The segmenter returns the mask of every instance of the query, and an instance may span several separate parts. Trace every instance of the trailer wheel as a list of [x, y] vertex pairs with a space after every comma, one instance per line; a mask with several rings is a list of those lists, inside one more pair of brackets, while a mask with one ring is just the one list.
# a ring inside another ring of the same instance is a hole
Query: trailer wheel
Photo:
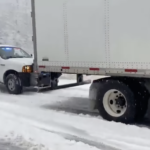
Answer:
[[136, 108], [135, 103], [136, 105], [136, 101], [134, 98], [134, 94], [130, 88], [126, 85], [124, 83], [120, 82], [117, 80], [108, 80], [105, 82], [101, 82], [99, 88], [97, 95], [97, 103], [100, 114], [104, 119], [111, 121], [121, 122], [126, 123], [130, 123], [134, 122], [136, 112]]
[[5, 82], [6, 86], [6, 87], [9, 93], [12, 94], [21, 94], [22, 92], [23, 87], [22, 86], [20, 78], [16, 75], [12, 74], [9, 74], [6, 78], [6, 84]]

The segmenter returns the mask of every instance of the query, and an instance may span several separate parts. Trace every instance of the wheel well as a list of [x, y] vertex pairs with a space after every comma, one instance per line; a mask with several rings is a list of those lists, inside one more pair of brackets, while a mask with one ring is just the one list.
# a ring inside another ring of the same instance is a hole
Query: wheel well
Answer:
[[[129, 85], [132, 90], [133, 90], [137, 89], [139, 85], [141, 85], [140, 87], [142, 92], [144, 92], [148, 94], [146, 95], [150, 97], [150, 81], [149, 79], [145, 80], [144, 78], [138, 78], [134, 77], [136, 78], [130, 77], [108, 77], [99, 79], [93, 81], [93, 83], [99, 83], [97, 84], [107, 82], [107, 80], [117, 80], [123, 82], [125, 84]], [[95, 105], [96, 107], [96, 104]]]
[[13, 74], [18, 75], [18, 72], [14, 70], [9, 70], [5, 72], [3, 78], [4, 84], [6, 82], [6, 78], [9, 74]]

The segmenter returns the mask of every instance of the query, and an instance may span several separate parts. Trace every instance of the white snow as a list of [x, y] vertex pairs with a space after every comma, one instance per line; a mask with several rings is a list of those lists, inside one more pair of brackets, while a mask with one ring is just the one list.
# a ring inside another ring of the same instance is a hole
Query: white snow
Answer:
[[90, 150], [95, 150], [98, 148], [95, 148], [81, 142], [70, 141], [66, 139], [59, 135], [45, 131], [35, 127], [32, 125], [28, 124], [25, 120], [15, 117], [12, 115], [5, 113], [1, 113], [0, 116], [2, 123], [1, 121], [0, 138], [4, 140], [2, 141], [10, 142], [15, 145], [25, 148], [29, 148], [32, 149], [36, 148], [38, 150], [43, 150], [50, 149], [57, 150], [55, 149], [62, 150], [68, 150], [73, 149], [71, 150], [77, 149], [81, 150], [85, 149]]
[[[11, 95], [4, 93], [0, 93], [0, 138], [7, 140], [9, 139], [15, 144], [27, 145], [22, 142], [27, 141], [24, 143], [30, 143], [32, 148], [36, 144], [39, 148], [41, 144], [50, 149], [57, 150], [55, 149], [61, 150], [74, 149], [76, 148], [84, 150], [85, 149], [106, 149], [111, 150], [115, 149], [128, 150], [150, 150], [150, 130], [146, 127], [141, 127], [133, 125], [127, 125], [119, 123], [112, 122], [108, 122], [95, 115], [96, 116], [91, 116], [92, 112], [88, 109], [88, 91], [89, 85], [82, 86], [43, 93], [36, 93], [28, 92], [23, 94], [19, 96]], [[17, 136], [22, 137], [19, 142], [16, 139]], [[66, 84], [66, 81], [61, 82]]]

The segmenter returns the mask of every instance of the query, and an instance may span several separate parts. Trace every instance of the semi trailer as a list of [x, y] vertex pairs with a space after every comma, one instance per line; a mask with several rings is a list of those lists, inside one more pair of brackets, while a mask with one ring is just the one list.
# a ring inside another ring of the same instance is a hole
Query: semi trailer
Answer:
[[50, 73], [50, 82], [51, 86], [57, 86], [57, 80], [62, 73], [77, 74], [77, 83], [83, 83], [83, 75], [97, 75], [108, 76], [108, 77], [96, 80], [93, 81], [89, 90], [89, 95], [90, 99], [93, 103], [93, 108], [99, 110], [101, 116], [106, 120], [119, 122], [130, 123], [142, 120], [147, 111], [150, 94], [150, 90], [149, 86], [150, 82], [150, 61], [149, 57], [150, 53], [150, 1], [148, 0], [44, 0], [40, 1], [32, 0], [33, 39], [34, 49], [34, 71], [40, 72]]
[[[108, 77], [94, 80], [89, 89], [89, 97], [92, 102], [93, 109], [97, 109], [102, 117], [107, 120], [126, 123], [130, 123], [142, 120], [147, 112], [150, 95], [150, 46], [150, 0], [41, 0], [31, 0], [32, 10], [31, 15], [32, 19], [33, 31], [34, 59], [32, 66], [27, 66], [25, 72], [30, 74], [30, 85], [49, 86], [53, 89], [57, 89], [70, 86], [58, 86], [58, 78], [64, 73], [77, 75], [77, 83], [71, 86], [86, 84], [83, 80], [83, 75], [100, 75]], [[31, 70], [28, 72], [28, 67]]]

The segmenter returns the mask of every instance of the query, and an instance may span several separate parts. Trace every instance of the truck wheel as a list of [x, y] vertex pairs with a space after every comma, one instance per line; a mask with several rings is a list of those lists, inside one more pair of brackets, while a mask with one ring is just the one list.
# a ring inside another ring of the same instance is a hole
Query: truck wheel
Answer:
[[110, 79], [105, 82], [101, 82], [98, 90], [97, 97], [97, 101], [98, 109], [100, 113], [103, 118], [109, 121], [113, 121], [126, 123], [130, 123], [134, 122], [136, 113], [136, 105], [135, 107], [136, 101], [134, 97], [134, 94], [130, 88], [126, 85], [124, 83], [120, 82], [117, 80], [110, 80]]
[[9, 93], [12, 94], [21, 94], [22, 92], [23, 87], [22, 87], [20, 78], [16, 75], [12, 74], [11, 74], [7, 76], [6, 79], [6, 87]]

